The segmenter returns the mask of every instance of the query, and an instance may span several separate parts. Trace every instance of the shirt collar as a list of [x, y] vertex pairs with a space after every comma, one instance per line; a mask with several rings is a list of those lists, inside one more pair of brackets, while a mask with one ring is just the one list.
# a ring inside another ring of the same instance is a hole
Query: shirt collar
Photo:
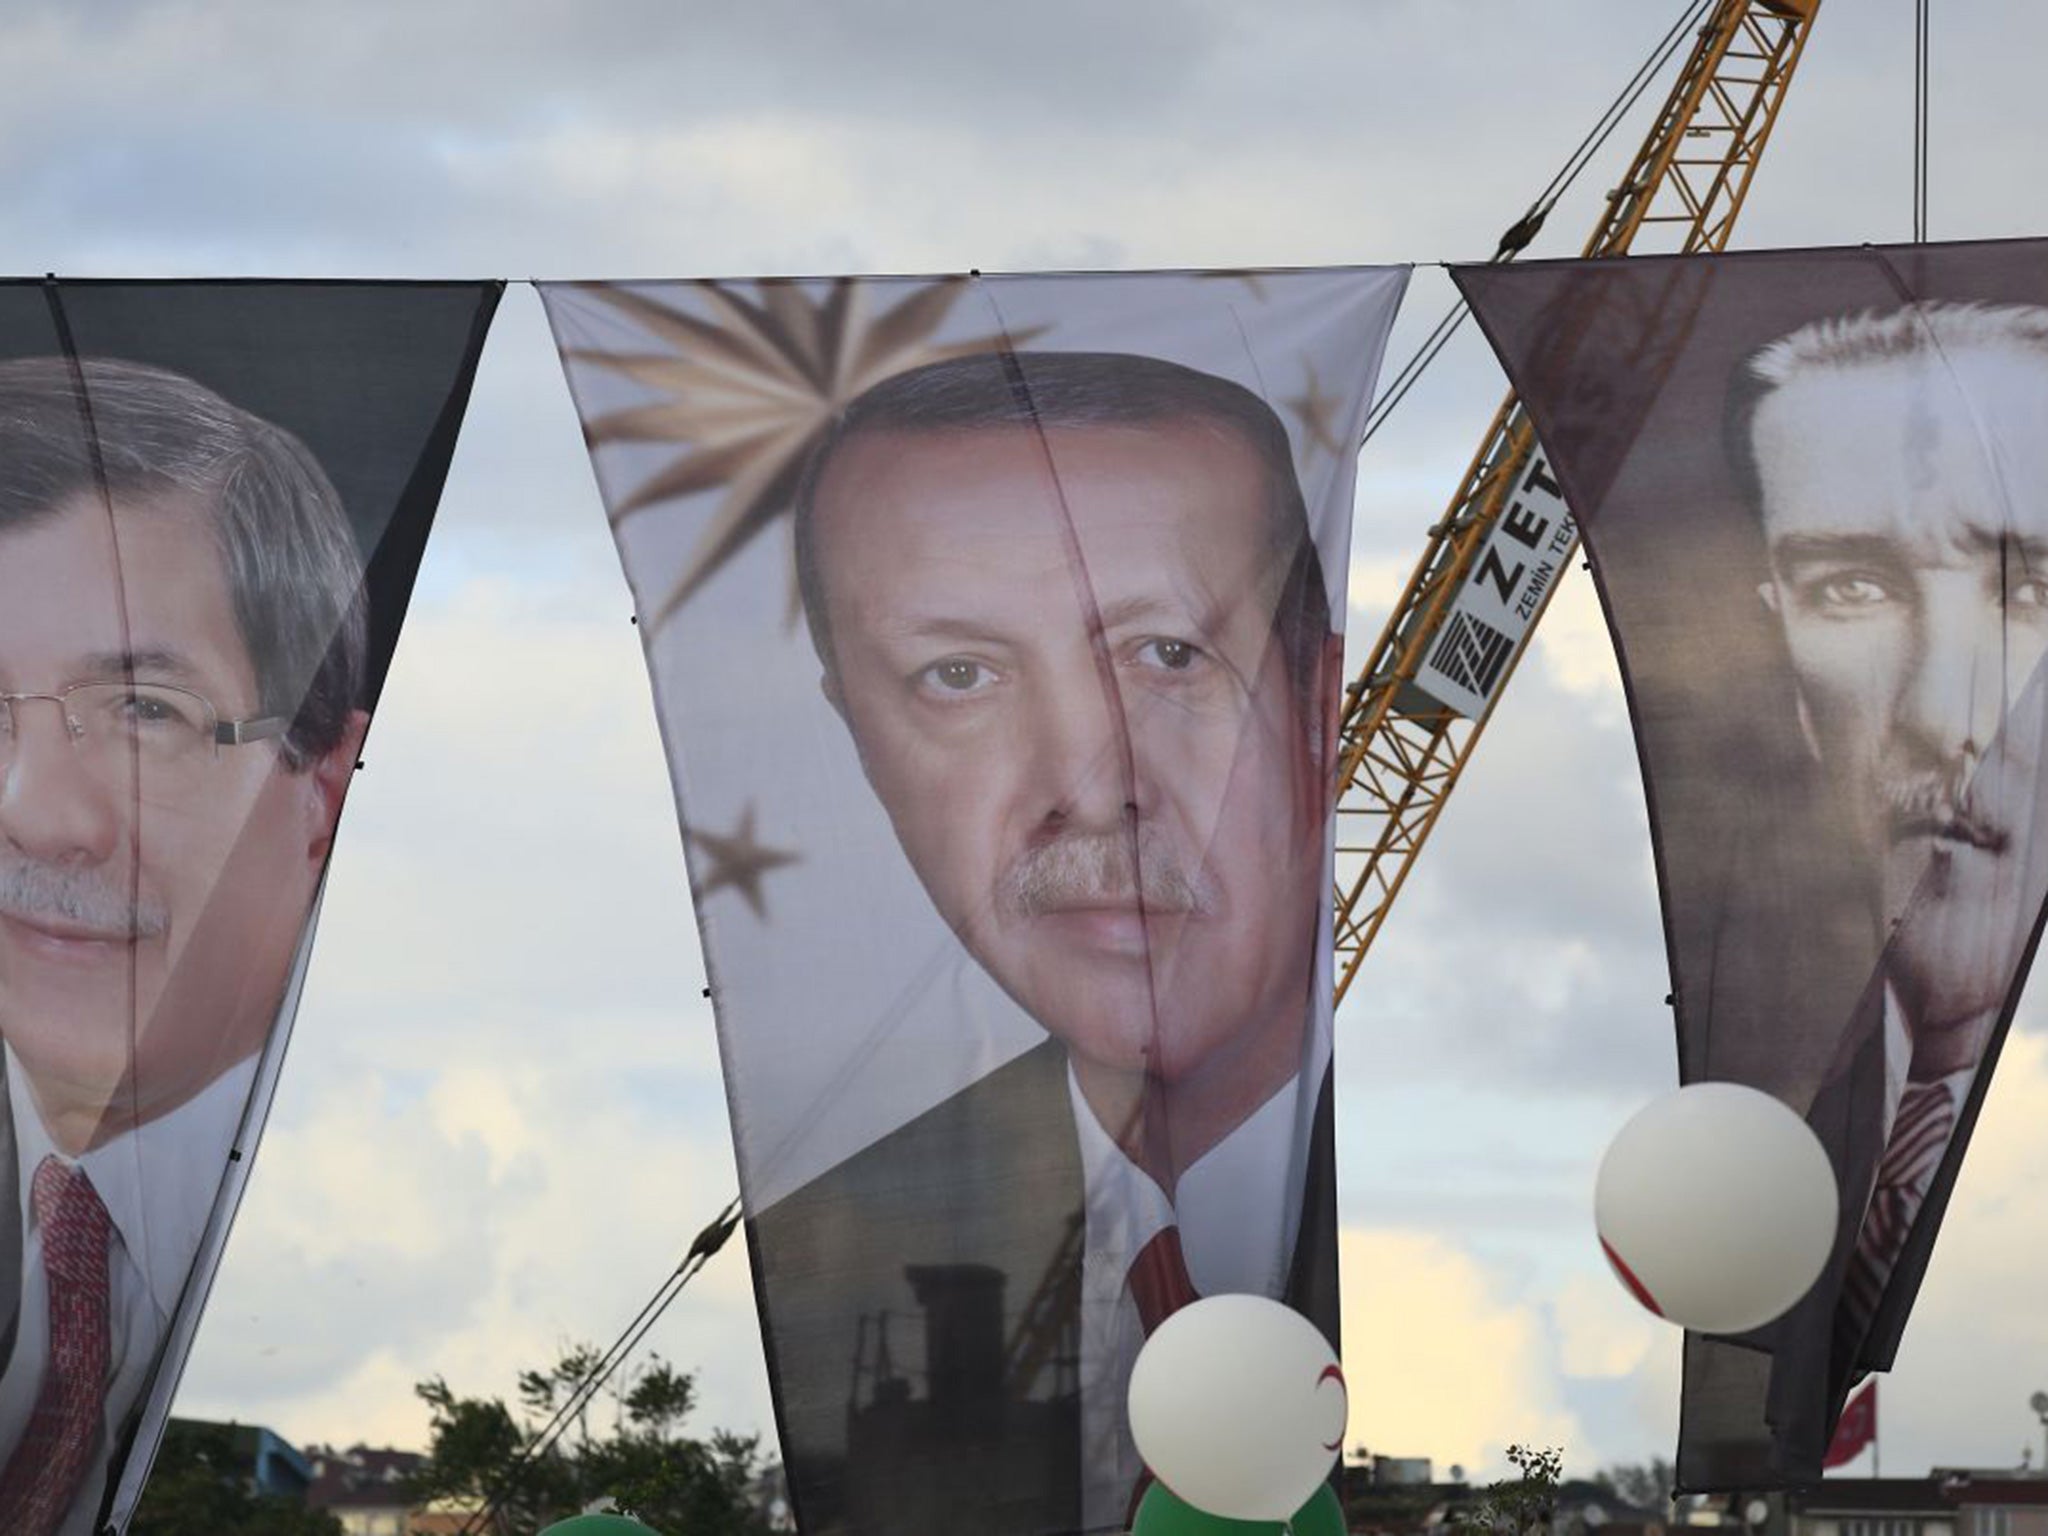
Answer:
[[1070, 1063], [1067, 1076], [1084, 1176], [1088, 1249], [1093, 1253], [1121, 1255], [1125, 1265], [1164, 1227], [1178, 1223], [1190, 1278], [1203, 1295], [1236, 1292], [1277, 1293], [1289, 1257], [1290, 1201], [1280, 1197], [1292, 1163], [1300, 1079], [1291, 1078], [1246, 1120], [1180, 1174], [1175, 1199], [1170, 1201], [1155, 1179], [1128, 1159], [1100, 1124], [1083, 1095]]
[[[1887, 1140], [1899, 1105], [1911, 1081], [1912, 1036], [1906, 1022], [1905, 1007], [1891, 983], [1887, 979], [1884, 996], [1884, 1012], [1886, 1101], [1885, 1128]], [[1976, 1066], [1967, 1066], [1933, 1080], [1947, 1087], [1954, 1113], [1959, 1117], [1976, 1075]]]
[[85, 1171], [159, 1310], [168, 1317], [175, 1309], [226, 1170], [227, 1156], [244, 1114], [259, 1060], [254, 1054], [228, 1069], [187, 1102], [72, 1159], [57, 1149], [42, 1121], [24, 1072], [10, 1046], [4, 1049], [9, 1101], [17, 1138], [22, 1231], [34, 1229], [30, 1183], [43, 1157], [52, 1155]]

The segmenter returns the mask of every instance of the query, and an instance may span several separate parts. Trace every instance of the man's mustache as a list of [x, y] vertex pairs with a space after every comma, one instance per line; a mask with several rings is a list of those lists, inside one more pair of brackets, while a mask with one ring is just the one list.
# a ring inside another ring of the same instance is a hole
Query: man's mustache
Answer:
[[112, 937], [152, 940], [163, 937], [169, 927], [169, 913], [162, 903], [151, 899], [131, 899], [129, 891], [111, 881], [105, 871], [93, 867], [56, 865], [8, 854], [0, 856], [0, 914], [31, 922], [53, 919]]
[[1198, 865], [1191, 871], [1163, 833], [1142, 824], [1134, 830], [1071, 834], [1025, 851], [1001, 879], [997, 897], [1001, 909], [1027, 917], [1094, 907], [1131, 907], [1159, 913], [1202, 913], [1214, 910], [1214, 886]]
[[2011, 838], [2007, 830], [1974, 807], [1964, 770], [1919, 774], [1889, 782], [1884, 789], [1889, 828], [1894, 841], [1927, 835], [1962, 842], [1996, 854], [2004, 852]]

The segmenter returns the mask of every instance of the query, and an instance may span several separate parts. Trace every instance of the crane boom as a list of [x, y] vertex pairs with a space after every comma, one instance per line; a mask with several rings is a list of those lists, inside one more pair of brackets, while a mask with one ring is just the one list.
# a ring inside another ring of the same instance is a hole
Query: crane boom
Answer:
[[[1430, 529], [1424, 553], [1345, 700], [1341, 731], [1335, 908], [1335, 996], [1341, 1000], [1460, 776], [1557, 585], [1533, 591], [1521, 633], [1490, 632], [1475, 667], [1456, 667], [1465, 689], [1434, 682], [1427, 667], [1439, 662], [1439, 640], [1464, 645], [1470, 636], [1446, 633], [1447, 619], [1516, 491], [1545, 481], [1530, 424], [1514, 393], [1508, 394], [1442, 519]], [[1703, 26], [1668, 98], [1582, 252], [1587, 257], [1621, 256], [1643, 241], [1664, 252], [1691, 253], [1725, 248], [1821, 0], [1720, 0]], [[1566, 515], [1553, 569], [1567, 569], [1577, 536]], [[1518, 243], [1504, 238], [1500, 260], [1513, 255]]]

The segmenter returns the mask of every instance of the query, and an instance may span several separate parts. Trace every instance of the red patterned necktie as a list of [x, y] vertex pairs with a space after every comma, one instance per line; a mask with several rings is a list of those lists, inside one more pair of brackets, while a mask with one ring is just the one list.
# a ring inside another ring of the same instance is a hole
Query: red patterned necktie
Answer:
[[[1137, 1308], [1144, 1333], [1148, 1338], [1167, 1317], [1200, 1297], [1187, 1270], [1177, 1226], [1169, 1225], [1157, 1233], [1140, 1251], [1127, 1270], [1126, 1284]], [[1135, 1524], [1137, 1508], [1153, 1479], [1149, 1468], [1142, 1470], [1127, 1504], [1126, 1527]]]
[[1925, 1199], [1934, 1172], [1946, 1150], [1955, 1125], [1954, 1099], [1945, 1081], [1910, 1084], [1905, 1091], [1879, 1167], [1871, 1200], [1845, 1280], [1843, 1300], [1851, 1347], [1862, 1342], [1907, 1235]]
[[0, 1529], [12, 1536], [45, 1536], [57, 1528], [73, 1499], [101, 1433], [110, 1353], [108, 1255], [112, 1226], [107, 1212], [84, 1172], [49, 1155], [36, 1167], [30, 1197], [40, 1231], [48, 1295], [48, 1358], [29, 1422], [0, 1479]]

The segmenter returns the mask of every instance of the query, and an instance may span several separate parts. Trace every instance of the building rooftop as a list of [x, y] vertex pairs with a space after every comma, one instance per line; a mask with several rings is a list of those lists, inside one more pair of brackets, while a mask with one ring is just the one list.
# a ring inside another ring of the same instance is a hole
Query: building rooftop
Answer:
[[305, 1497], [309, 1506], [322, 1509], [407, 1507], [409, 1479], [427, 1460], [421, 1453], [388, 1448], [373, 1448], [358, 1444], [343, 1451], [324, 1445], [306, 1447], [304, 1454], [313, 1471], [313, 1482]]

